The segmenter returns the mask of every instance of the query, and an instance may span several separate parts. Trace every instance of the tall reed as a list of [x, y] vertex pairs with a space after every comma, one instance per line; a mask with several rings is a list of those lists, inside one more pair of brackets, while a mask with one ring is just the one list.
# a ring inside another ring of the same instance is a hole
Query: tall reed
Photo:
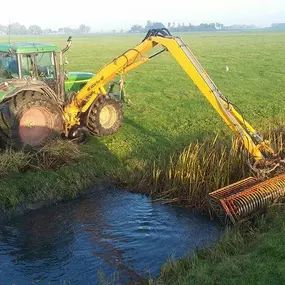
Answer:
[[[148, 193], [153, 197], [166, 203], [175, 203], [187, 205], [196, 209], [203, 210], [208, 209], [209, 205], [208, 193], [254, 174], [249, 166], [247, 162], [253, 163], [253, 159], [250, 156], [244, 149], [239, 139], [233, 138], [230, 144], [226, 145], [223, 140], [216, 138], [212, 140], [207, 139], [204, 143], [195, 142], [186, 147], [182, 153], [172, 155], [168, 160], [161, 162], [155, 162], [147, 167], [143, 174], [138, 174], [136, 181], [136, 185], [139, 190]], [[285, 157], [284, 147], [285, 137], [285, 128], [269, 128], [265, 136], [271, 143], [276, 152]]]
[[230, 147], [225, 146], [216, 139], [213, 141], [207, 141], [203, 143], [192, 143], [179, 155], [172, 155], [169, 161], [159, 166], [155, 162], [151, 168], [151, 175], [144, 177], [145, 183], [148, 179], [147, 187], [153, 197], [169, 202], [182, 203], [197, 209], [206, 209], [208, 206], [208, 193], [245, 177], [249, 170], [248, 166], [244, 162], [244, 157], [243, 152], [237, 140], [233, 140]]

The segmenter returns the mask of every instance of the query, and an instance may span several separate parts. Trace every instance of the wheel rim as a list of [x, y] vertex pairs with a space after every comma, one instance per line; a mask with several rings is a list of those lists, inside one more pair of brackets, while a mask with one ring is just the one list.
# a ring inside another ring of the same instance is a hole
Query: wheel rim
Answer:
[[54, 121], [52, 113], [48, 110], [42, 107], [33, 107], [24, 112], [24, 113], [20, 120], [19, 129], [19, 134], [22, 141], [27, 144], [33, 146], [38, 146], [42, 144], [50, 135], [52, 131], [54, 125]]
[[112, 127], [115, 123], [117, 120], [118, 116], [115, 108], [111, 105], [107, 105], [102, 108], [100, 113], [99, 118], [100, 123], [103, 128], [108, 129]]

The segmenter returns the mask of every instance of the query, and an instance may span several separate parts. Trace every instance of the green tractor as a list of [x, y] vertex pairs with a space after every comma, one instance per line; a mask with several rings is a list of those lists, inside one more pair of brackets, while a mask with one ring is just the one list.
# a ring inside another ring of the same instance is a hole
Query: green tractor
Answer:
[[[0, 44], [0, 136], [2, 145], [8, 145], [16, 148], [35, 147], [43, 145], [47, 140], [63, 133], [63, 109], [65, 105], [77, 92], [83, 88], [86, 84], [94, 75], [93, 73], [77, 72], [66, 72], [64, 68], [63, 55], [71, 46], [71, 37], [69, 37], [66, 47], [60, 51], [55, 45], [35, 43]], [[36, 123], [37, 127], [32, 126]]]

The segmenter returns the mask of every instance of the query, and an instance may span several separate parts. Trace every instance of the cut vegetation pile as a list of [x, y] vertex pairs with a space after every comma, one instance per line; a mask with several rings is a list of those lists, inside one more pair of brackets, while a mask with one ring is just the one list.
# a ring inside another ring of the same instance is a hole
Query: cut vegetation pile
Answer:
[[80, 150], [79, 146], [71, 142], [63, 141], [57, 140], [59, 141], [53, 141], [36, 151], [25, 152], [23, 151], [16, 151], [9, 149], [4, 151], [0, 156], [0, 178], [7, 176], [9, 174], [17, 172], [34, 171], [56, 170], [60, 167], [68, 164], [78, 160], [86, 155]]

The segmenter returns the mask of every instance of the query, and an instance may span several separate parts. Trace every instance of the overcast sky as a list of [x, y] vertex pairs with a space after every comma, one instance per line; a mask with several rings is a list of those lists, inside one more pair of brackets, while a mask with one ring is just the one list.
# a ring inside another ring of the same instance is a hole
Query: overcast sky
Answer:
[[263, 27], [268, 26], [274, 22], [285, 22], [285, 0], [212, 0], [145, 0], [141, 1], [135, 0], [85, 0], [81, 1], [71, 0], [51, 0], [47, 1], [29, 0], [15, 0], [7, 5], [9, 9], [4, 8], [1, 13], [0, 24], [8, 25], [11, 22], [19, 22], [27, 26], [37, 24], [44, 28], [50, 27], [54, 29], [67, 26], [75, 28], [81, 24], [85, 24], [91, 27], [93, 31], [109, 30], [122, 28], [129, 29], [132, 24], [138, 24], [145, 25], [147, 20], [163, 22], [166, 26], [168, 22], [200, 24], [202, 22], [219, 22], [227, 25], [236, 24], [252, 24]]

